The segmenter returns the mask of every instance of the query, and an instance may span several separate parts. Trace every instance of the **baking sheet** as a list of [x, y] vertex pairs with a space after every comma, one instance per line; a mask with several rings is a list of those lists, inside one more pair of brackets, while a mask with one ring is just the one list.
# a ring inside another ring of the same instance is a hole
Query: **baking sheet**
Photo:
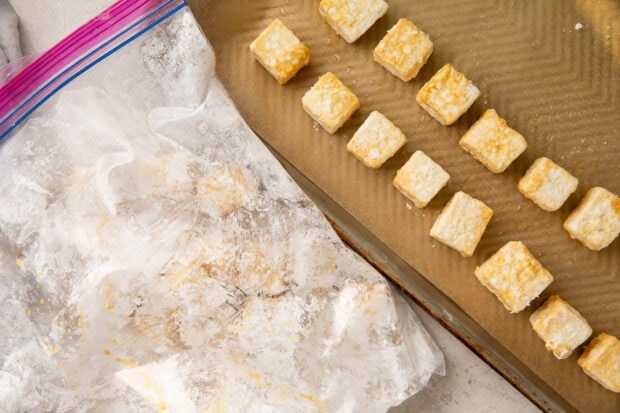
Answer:
[[[243, 1], [192, 1], [188, 2], [216, 50], [217, 72], [249, 125], [295, 168], [388, 249], [421, 274], [493, 340], [477, 350], [484, 356], [505, 350], [509, 357], [491, 358], [498, 368], [544, 408], [554, 405], [523, 385], [520, 367], [532, 373], [531, 382], [547, 386], [560, 397], [556, 408], [605, 411], [620, 411], [620, 395], [606, 390], [582, 373], [576, 362], [580, 350], [567, 360], [556, 360], [529, 326], [528, 317], [550, 294], [559, 294], [584, 315], [596, 333], [604, 331], [620, 337], [620, 240], [597, 253], [570, 239], [561, 224], [591, 186], [601, 186], [620, 194], [620, 7], [616, 1], [586, 2], [548, 1], [544, 2], [444, 1], [391, 1], [389, 11], [356, 44], [347, 44], [320, 18], [317, 2], [285, 0]], [[527, 309], [519, 314], [508, 314], [501, 305], [475, 278], [472, 270], [509, 240], [521, 240], [554, 276], [556, 281]], [[458, 140], [486, 108], [493, 108], [527, 139], [530, 147], [502, 174], [494, 175], [458, 147]], [[496, 212], [473, 257], [466, 258], [428, 236], [430, 227], [451, 195], [461, 189], [490, 205]], [[405, 84], [372, 61], [372, 49], [399, 17], [407, 17], [432, 37], [435, 51], [416, 79]], [[451, 63], [474, 81], [483, 95], [455, 125], [442, 127], [415, 103], [415, 93], [444, 63]], [[313, 62], [285, 86], [280, 86], [249, 53], [248, 44], [276, 17], [284, 21], [313, 51]], [[361, 109], [333, 136], [317, 127], [301, 107], [301, 97], [319, 76], [330, 69], [361, 98]], [[380, 110], [405, 132], [410, 142], [379, 170], [368, 170], [345, 150], [346, 143], [372, 110]], [[579, 187], [560, 210], [552, 213], [541, 210], [517, 191], [516, 184], [532, 161], [541, 156], [548, 156], [579, 178]], [[448, 171], [453, 179], [425, 209], [409, 208], [407, 200], [390, 184], [397, 170], [417, 148], [424, 151]], [[396, 278], [407, 279], [407, 274], [387, 274]], [[368, 242], [354, 237], [353, 245]], [[466, 340], [463, 330], [455, 329]]]

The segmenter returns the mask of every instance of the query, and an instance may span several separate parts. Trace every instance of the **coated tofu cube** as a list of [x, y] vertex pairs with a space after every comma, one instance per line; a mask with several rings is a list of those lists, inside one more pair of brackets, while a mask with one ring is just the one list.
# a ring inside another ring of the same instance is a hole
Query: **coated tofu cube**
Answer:
[[553, 352], [554, 356], [559, 359], [564, 359], [569, 357], [576, 348], [587, 340], [592, 333], [592, 329], [588, 323], [581, 315], [578, 311], [557, 295], [553, 295], [539, 308], [530, 316], [530, 322], [534, 330], [545, 343], [546, 348]]
[[229, 164], [201, 178], [197, 184], [197, 196], [200, 202], [200, 206], [203, 212], [213, 215], [224, 215], [246, 204], [256, 197], [257, 191], [257, 186], [253, 179], [238, 165], [234, 164]]
[[391, 157], [406, 143], [407, 139], [400, 129], [393, 124], [390, 120], [378, 111], [373, 111], [355, 133], [347, 145], [347, 150], [351, 153], [366, 166], [370, 168], [378, 168]]
[[535, 203], [541, 208], [548, 211], [555, 211], [559, 209], [573, 192], [577, 189], [578, 183], [578, 179], [573, 176], [567, 171], [546, 157], [541, 157], [534, 162], [518, 183], [518, 188], [521, 193]]
[[328, 133], [332, 134], [336, 132], [345, 122], [360, 106], [360, 102], [356, 95], [347, 87], [332, 73], [328, 72], [320, 77], [319, 79], [310, 90], [306, 92], [302, 98], [302, 104], [307, 113], [325, 129]]
[[615, 392], [620, 392], [620, 341], [615, 337], [605, 333], [601, 333], [590, 342], [577, 362], [586, 374], [598, 382], [604, 387]]
[[485, 111], [481, 117], [465, 134], [459, 142], [461, 147], [479, 161], [493, 173], [501, 173], [520, 155], [524, 152], [527, 147], [527, 142], [519, 133], [507, 126], [506, 121], [499, 116], [495, 110], [490, 109]]
[[320, 13], [328, 24], [343, 38], [349, 43], [353, 43], [360, 37], [380, 18], [388, 11], [388, 4], [382, 0], [321, 0], [319, 7]]
[[581, 201], [577, 208], [573, 210], [563, 225], [572, 238], [579, 240], [583, 245], [592, 250], [600, 250], [606, 247], [613, 242], [620, 232], [620, 198], [606, 189], [599, 187], [594, 187], [589, 190]]
[[423, 152], [418, 150], [410, 158], [404, 166], [399, 169], [393, 183], [396, 188], [415, 204], [416, 207], [421, 208], [425, 207], [436, 194], [448, 183], [450, 176], [446, 171]]
[[507, 310], [513, 313], [519, 313], [553, 281], [553, 277], [534, 257], [521, 241], [510, 241], [501, 248], [480, 266], [476, 267], [474, 273], [478, 280], [497, 297]]
[[433, 50], [433, 44], [429, 37], [410, 21], [402, 17], [387, 33], [374, 50], [373, 56], [375, 61], [383, 66], [391, 73], [406, 82], [416, 77], [419, 71], [427, 61]]
[[441, 242], [459, 251], [464, 257], [468, 257], [472, 255], [487, 226], [493, 214], [493, 210], [482, 202], [459, 190], [452, 198], [444, 208], [432, 227], [430, 233], [431, 236]]
[[463, 114], [464, 114], [480, 95], [480, 92], [475, 85], [461, 73], [456, 70], [452, 65], [446, 64], [421, 88], [416, 97], [417, 102], [432, 116], [436, 119], [443, 125], [452, 125]]
[[311, 60], [311, 52], [309, 48], [296, 37], [294, 33], [285, 26], [279, 19], [275, 19], [268, 26], [250, 45], [250, 49], [257, 59], [276, 79], [280, 84], [284, 84], [294, 77], [298, 71], [309, 64]]

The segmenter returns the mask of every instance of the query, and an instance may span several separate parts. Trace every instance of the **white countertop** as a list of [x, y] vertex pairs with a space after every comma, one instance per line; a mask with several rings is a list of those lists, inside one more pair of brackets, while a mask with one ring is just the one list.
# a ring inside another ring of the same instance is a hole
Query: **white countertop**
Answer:
[[[412, 305], [424, 324], [444, 352], [446, 359], [446, 377], [434, 376], [425, 389], [392, 411], [400, 413], [419, 412], [473, 412], [482, 413], [486, 412], [521, 413], [538, 412], [539, 409], [438, 323], [413, 303]], [[43, 52], [79, 26], [111, 4], [114, 0], [10, 0], [20, 18], [20, 27], [22, 38], [22, 51], [27, 54]]]

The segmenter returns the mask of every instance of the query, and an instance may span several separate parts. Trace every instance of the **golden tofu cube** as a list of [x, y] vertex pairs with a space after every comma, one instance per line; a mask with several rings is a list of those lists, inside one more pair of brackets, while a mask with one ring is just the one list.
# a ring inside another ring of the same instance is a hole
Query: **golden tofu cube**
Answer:
[[598, 251], [606, 247], [613, 242], [620, 232], [620, 198], [606, 189], [599, 187], [594, 187], [589, 190], [581, 201], [577, 208], [573, 210], [563, 225], [571, 237], [578, 240], [589, 249]]
[[200, 202], [201, 208], [204, 212], [215, 215], [224, 215], [246, 204], [256, 197], [257, 192], [257, 188], [256, 184], [240, 166], [235, 164], [230, 164], [211, 173], [199, 180], [197, 184], [197, 196]]
[[495, 110], [490, 109], [485, 111], [481, 117], [465, 134], [459, 142], [461, 147], [479, 161], [493, 173], [501, 173], [520, 155], [524, 152], [527, 147], [527, 142], [519, 133], [507, 126], [506, 121], [499, 116]]
[[319, 7], [319, 11], [327, 23], [343, 38], [349, 43], [353, 43], [360, 37], [380, 18], [388, 11], [388, 4], [382, 0], [321, 0]]
[[416, 207], [421, 208], [425, 207], [436, 194], [448, 183], [450, 176], [446, 171], [423, 152], [418, 150], [410, 158], [398, 171], [393, 183], [396, 188], [415, 204]]
[[433, 44], [429, 37], [410, 21], [402, 17], [387, 33], [374, 50], [373, 56], [375, 61], [383, 66], [391, 73], [406, 82], [416, 77], [419, 71], [427, 61], [433, 50]]
[[541, 157], [532, 164], [526, 173], [520, 180], [518, 184], [518, 188], [521, 193], [535, 203], [541, 208], [548, 211], [555, 211], [559, 209], [573, 192], [577, 189], [578, 183], [578, 179], [573, 176], [567, 171], [546, 157]]
[[275, 19], [268, 26], [250, 45], [250, 49], [260, 63], [277, 79], [280, 84], [284, 84], [294, 77], [298, 71], [309, 64], [311, 60], [311, 52], [309, 48], [296, 37], [294, 33], [285, 26], [279, 19]]
[[513, 313], [519, 313], [553, 281], [553, 276], [534, 257], [521, 241], [510, 241], [501, 248], [480, 266], [476, 267], [474, 273], [478, 280], [497, 297], [507, 310]]
[[360, 102], [356, 95], [347, 87], [332, 73], [328, 72], [320, 77], [319, 79], [310, 90], [306, 92], [302, 98], [302, 104], [307, 113], [329, 133], [334, 134], [360, 106]]
[[552, 295], [542, 306], [532, 313], [529, 320], [534, 330], [545, 343], [546, 348], [553, 352], [554, 356], [559, 359], [564, 359], [569, 357], [576, 348], [587, 340], [592, 333], [592, 329], [589, 324], [581, 315], [581, 314], [560, 297], [556, 295]]
[[452, 125], [463, 114], [464, 114], [480, 95], [480, 92], [475, 85], [461, 73], [456, 70], [452, 65], [446, 64], [421, 88], [416, 97], [417, 102], [432, 116], [436, 119], [443, 125]]
[[586, 374], [598, 382], [604, 387], [615, 392], [620, 392], [620, 341], [615, 337], [605, 333], [601, 333], [590, 342], [577, 362]]
[[493, 214], [493, 210], [482, 202], [459, 190], [447, 204], [431, 228], [430, 235], [439, 241], [455, 249], [460, 252], [462, 256], [467, 257], [472, 255], [487, 226]]
[[391, 157], [406, 143], [407, 139], [400, 129], [393, 124], [390, 120], [378, 111], [373, 111], [355, 133], [347, 145], [347, 150], [351, 153], [366, 166], [370, 168], [378, 168]]

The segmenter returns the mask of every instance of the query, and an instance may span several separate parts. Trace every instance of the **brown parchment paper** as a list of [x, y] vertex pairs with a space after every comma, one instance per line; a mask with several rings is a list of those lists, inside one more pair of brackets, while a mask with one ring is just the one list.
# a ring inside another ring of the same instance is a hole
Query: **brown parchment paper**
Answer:
[[[504, 347], [578, 411], [620, 412], [620, 395], [606, 390], [585, 375], [576, 364], [581, 348], [566, 360], [556, 360], [530, 327], [528, 316], [551, 294], [560, 294], [590, 322], [595, 335], [603, 331], [620, 337], [620, 240], [599, 252], [590, 251], [568, 236], [561, 224], [589, 188], [599, 185], [620, 194], [620, 4], [612, 0], [596, 2], [559, 0], [528, 2], [479, 0], [468, 2], [453, 0], [429, 1], [391, 1], [388, 13], [354, 44], [347, 44], [321, 19], [316, 1], [271, 0], [257, 1], [227, 0], [189, 0], [189, 4], [214, 47], [217, 58], [217, 73], [250, 126], [269, 144], [330, 197], [459, 306]], [[510, 314], [475, 278], [472, 270], [509, 240], [521, 240], [555, 277], [554, 283], [522, 313]], [[504, 173], [495, 176], [460, 148], [457, 141], [487, 108], [493, 108], [527, 139], [529, 147]], [[473, 257], [468, 258], [427, 236], [431, 226], [452, 193], [464, 190], [493, 208], [495, 213]], [[401, 16], [409, 19], [427, 33], [434, 43], [434, 53], [415, 80], [405, 84], [373, 61], [372, 50], [387, 31]], [[462, 118], [451, 127], [442, 126], [419, 107], [414, 98], [420, 87], [445, 63], [451, 63], [477, 85], [483, 94]], [[277, 16], [311, 48], [314, 61], [286, 85], [281, 87], [254, 58], [248, 48], [252, 40]], [[361, 108], [334, 136], [326, 133], [302, 110], [301, 97], [324, 72], [333, 71], [361, 99]], [[379, 110], [400, 127], [410, 141], [378, 171], [366, 168], [346, 151], [346, 143], [372, 110]], [[540, 155], [551, 158], [579, 178], [579, 187], [558, 212], [545, 212], [520, 194], [515, 185], [528, 167]], [[423, 150], [451, 174], [451, 181], [425, 209], [415, 208], [390, 184], [397, 171], [417, 148]]]

